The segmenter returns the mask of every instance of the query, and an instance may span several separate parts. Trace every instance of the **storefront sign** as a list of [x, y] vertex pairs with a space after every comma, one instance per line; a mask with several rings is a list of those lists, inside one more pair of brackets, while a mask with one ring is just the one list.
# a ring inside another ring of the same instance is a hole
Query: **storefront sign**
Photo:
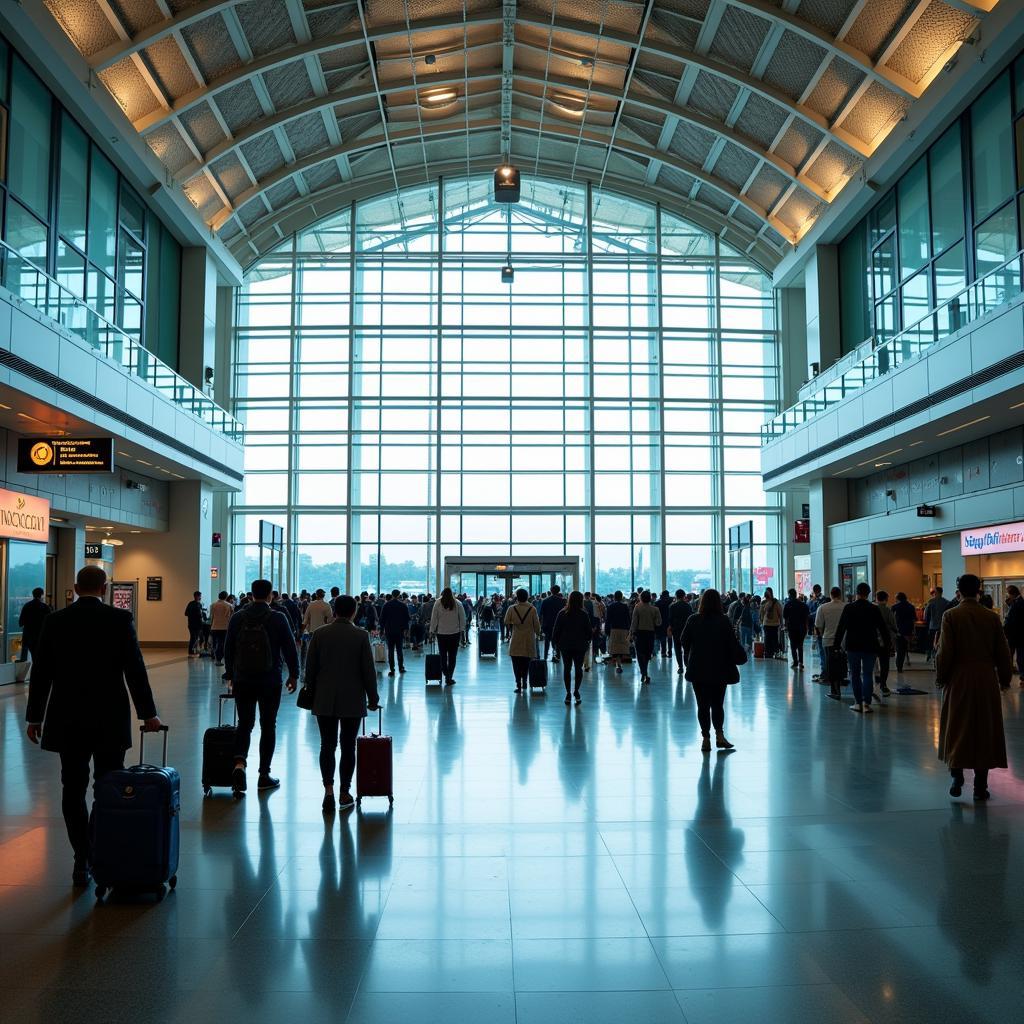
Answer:
[[49, 537], [49, 526], [50, 504], [48, 500], [39, 497], [20, 494], [6, 489], [0, 489], [0, 538], [20, 539], [45, 543]]
[[1024, 551], [1024, 522], [1017, 522], [1003, 525], [964, 530], [961, 533], [961, 554], [966, 556], [1007, 552]]
[[147, 577], [146, 596], [147, 601], [162, 601], [162, 577]]
[[62, 474], [113, 472], [113, 440], [109, 438], [30, 438], [20, 437], [18, 441], [18, 473], [41, 474], [51, 473]]

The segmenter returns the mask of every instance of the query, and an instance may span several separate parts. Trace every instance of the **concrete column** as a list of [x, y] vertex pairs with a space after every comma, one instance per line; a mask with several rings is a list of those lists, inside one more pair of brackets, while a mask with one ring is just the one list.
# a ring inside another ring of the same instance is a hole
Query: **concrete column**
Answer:
[[85, 564], [84, 550], [86, 535], [84, 528], [78, 527], [59, 527], [54, 602], [55, 609], [65, 608], [68, 603], [66, 596], [68, 591], [72, 590], [78, 570]]
[[820, 583], [826, 592], [833, 585], [837, 585], [836, 572], [828, 542], [828, 526], [848, 519], [848, 498], [845, 480], [819, 479], [811, 481], [809, 493], [810, 516], [810, 538], [809, 551], [811, 558], [812, 583]]
[[805, 370], [809, 373], [809, 364], [817, 362], [822, 371], [838, 359], [841, 353], [838, 266], [838, 250], [836, 246], [818, 245], [805, 266], [806, 334], [806, 355], [808, 366]]
[[803, 287], [788, 287], [779, 289], [778, 323], [780, 340], [781, 377], [779, 398], [783, 409], [796, 403], [798, 390], [809, 376], [807, 350], [807, 318], [806, 293]]
[[[165, 533], [131, 535], [117, 553], [119, 579], [138, 579], [139, 587], [138, 633], [141, 643], [152, 645], [184, 645], [188, 640], [183, 612], [194, 591], [199, 590], [207, 604], [220, 588], [221, 580], [211, 581], [210, 576], [214, 514], [212, 490], [200, 481], [191, 480], [172, 483], [169, 489], [169, 530]], [[161, 602], [146, 601], [146, 579], [158, 575], [163, 581]]]
[[205, 381], [205, 369], [216, 365], [217, 285], [217, 272], [209, 250], [202, 246], [182, 249], [180, 330], [179, 339], [179, 371], [182, 376], [200, 390], [209, 391]]
[[944, 595], [951, 600], [956, 587], [956, 581], [959, 577], [967, 572], [966, 559], [961, 553], [960, 533], [943, 534], [941, 538], [941, 558]]

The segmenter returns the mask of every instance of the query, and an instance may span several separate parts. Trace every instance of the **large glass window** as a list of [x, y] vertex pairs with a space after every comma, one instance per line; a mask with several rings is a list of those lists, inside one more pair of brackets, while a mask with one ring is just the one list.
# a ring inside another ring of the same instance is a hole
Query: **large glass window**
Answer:
[[988, 88], [971, 107], [971, 139], [975, 216], [975, 221], [979, 222], [1011, 195], [1015, 188], [1013, 133], [1010, 92], [1010, 77], [1007, 71]]
[[61, 124], [61, 139], [57, 229], [62, 237], [84, 253], [86, 246], [86, 235], [89, 153], [88, 137], [68, 115], [64, 113]]
[[[261, 514], [288, 525], [290, 586], [433, 589], [445, 555], [579, 555], [585, 587], [610, 588], [721, 581], [725, 515], [757, 517], [777, 561], [781, 522], [776, 496], [763, 493], [757, 463], [760, 425], [777, 409], [778, 362], [772, 290], [761, 270], [710, 236], [656, 207], [572, 183], [530, 181], [516, 206], [493, 204], [489, 179], [472, 177], [368, 200], [303, 231], [251, 266], [238, 299], [232, 387], [236, 412], [247, 429], [246, 484], [234, 507], [232, 586], [245, 584], [253, 546], [244, 525]], [[510, 285], [500, 278], [510, 252], [516, 278]], [[676, 528], [666, 537], [666, 515]]]
[[39, 80], [20, 59], [15, 59], [12, 71], [10, 132], [8, 149], [9, 183], [12, 190], [24, 203], [43, 219], [49, 220], [50, 150], [52, 101], [50, 94]]

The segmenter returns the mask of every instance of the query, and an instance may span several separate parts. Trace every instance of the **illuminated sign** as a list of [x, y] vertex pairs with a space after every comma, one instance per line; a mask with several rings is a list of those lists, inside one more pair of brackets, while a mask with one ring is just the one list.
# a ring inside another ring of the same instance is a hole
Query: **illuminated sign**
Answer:
[[47, 543], [49, 536], [50, 502], [40, 497], [24, 495], [4, 489], [0, 489], [0, 537], [11, 539], [20, 539]]
[[1006, 552], [1024, 551], [1024, 522], [1014, 523], [963, 530], [961, 534], [961, 555], [969, 555], [992, 554]]
[[29, 474], [53, 473], [62, 474], [113, 472], [113, 440], [109, 438], [30, 438], [20, 437], [18, 441], [18, 472]]

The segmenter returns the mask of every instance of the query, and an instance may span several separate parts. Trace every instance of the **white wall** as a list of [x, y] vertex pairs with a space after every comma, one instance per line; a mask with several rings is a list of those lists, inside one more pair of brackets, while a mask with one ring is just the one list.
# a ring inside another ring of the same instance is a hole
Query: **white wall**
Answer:
[[[205, 603], [209, 604], [211, 592], [220, 589], [220, 581], [210, 580], [210, 559], [212, 502], [209, 491], [195, 481], [184, 481], [170, 486], [170, 525], [167, 533], [135, 535], [125, 538], [125, 544], [117, 550], [115, 568], [116, 580], [138, 580], [138, 601], [137, 624], [140, 642], [148, 646], [185, 645], [188, 637], [183, 611], [197, 589], [203, 593]], [[161, 602], [146, 601], [146, 579], [151, 576], [163, 577], [163, 593]], [[208, 502], [208, 513], [203, 515], [203, 500]]]

